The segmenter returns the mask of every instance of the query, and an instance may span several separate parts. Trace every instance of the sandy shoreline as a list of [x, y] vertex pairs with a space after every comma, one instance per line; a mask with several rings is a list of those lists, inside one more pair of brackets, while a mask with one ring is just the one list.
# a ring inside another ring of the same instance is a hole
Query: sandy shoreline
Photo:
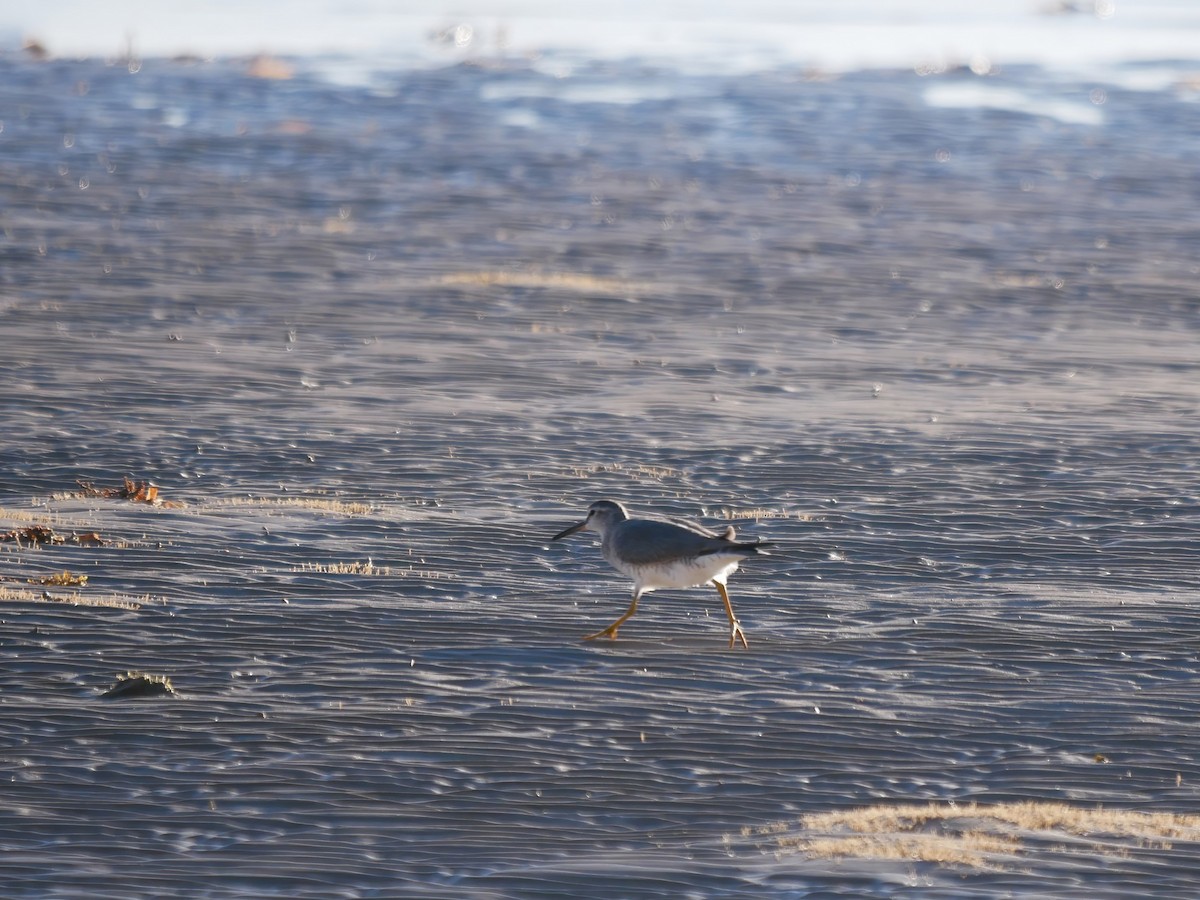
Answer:
[[[762, 896], [809, 897], [1195, 896], [1194, 840], [1028, 830], [1018, 848], [974, 862], [818, 856], [802, 817], [878, 804], [1051, 802], [1140, 813], [1189, 813], [1197, 808], [1196, 481], [1197, 204], [1189, 156], [1197, 106], [1178, 93], [1109, 92], [1101, 127], [1005, 112], [928, 107], [917, 75], [876, 73], [817, 83], [782, 76], [692, 80], [678, 98], [617, 107], [513, 91], [536, 74], [460, 67], [403, 76], [388, 96], [305, 80], [265, 84], [227, 67], [146, 64], [136, 78], [97, 63], [1, 61], [0, 296], [0, 533], [46, 523], [62, 543], [0, 542], [0, 738], [8, 783], [0, 823], [7, 893], [14, 897]], [[547, 540], [600, 496], [661, 514], [725, 521], [780, 545], [729, 582], [751, 649], [727, 652], [722, 611], [713, 591], [655, 593], [612, 645], [578, 641], [624, 609], [628, 589], [585, 540], [566, 548]], [[181, 697], [116, 702], [98, 696], [129, 669], [168, 675]], [[78, 481], [112, 485], [149, 479], [171, 505], [78, 496]], [[88, 575], [77, 588], [39, 582], [63, 572]], [[1005, 76], [1036, 91], [1035, 70]]]

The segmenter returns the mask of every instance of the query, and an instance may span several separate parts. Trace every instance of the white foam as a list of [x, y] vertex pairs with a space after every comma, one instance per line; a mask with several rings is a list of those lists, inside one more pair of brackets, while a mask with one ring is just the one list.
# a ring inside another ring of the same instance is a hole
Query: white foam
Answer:
[[352, 57], [364, 68], [390, 70], [437, 65], [473, 56], [602, 60], [635, 58], [696, 71], [745, 71], [791, 66], [835, 70], [967, 63], [982, 57], [998, 65], [1035, 64], [1050, 67], [1110, 66], [1125, 61], [1200, 60], [1200, 5], [1186, 0], [1162, 0], [1153, 4], [1096, 0], [1081, 12], [1050, 14], [1054, 0], [994, 0], [984, 5], [942, 0], [749, 0], [737, 5], [705, 0], [616, 0], [600, 6], [564, 8], [551, 0], [459, 0], [453, 4], [360, 0], [350, 6], [334, 0], [261, 0], [251, 4], [200, 2], [146, 4], [137, 0], [110, 0], [102, 5], [80, 0], [46, 0], [37, 4], [14, 5], [0, 15], [0, 44], [16, 45], [23, 37], [35, 38], [58, 55], [117, 56], [131, 49], [142, 56], [279, 54]]
[[950, 108], [991, 108], [1050, 118], [1069, 124], [1100, 125], [1104, 120], [1102, 109], [1098, 104], [1086, 100], [1081, 102], [1058, 98], [1045, 93], [1035, 94], [1014, 88], [991, 85], [977, 80], [970, 82], [932, 84], [924, 93], [925, 102], [931, 106]]

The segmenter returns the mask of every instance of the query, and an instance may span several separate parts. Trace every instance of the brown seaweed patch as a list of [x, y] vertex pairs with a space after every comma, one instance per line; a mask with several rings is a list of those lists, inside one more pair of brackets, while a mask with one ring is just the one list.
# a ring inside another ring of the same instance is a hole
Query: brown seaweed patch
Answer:
[[100, 696], [104, 699], [134, 699], [169, 696], [174, 697], [179, 696], [168, 677], [163, 675], [149, 674], [131, 671], [117, 677], [117, 682]]
[[97, 532], [73, 533], [68, 536], [60, 534], [47, 525], [34, 525], [11, 530], [0, 535], [0, 542], [13, 542], [33, 546], [73, 543], [83, 546], [94, 546], [105, 545], [110, 542]]
[[80, 489], [77, 496], [85, 498], [122, 499], [152, 505], [173, 508], [182, 507], [181, 503], [165, 500], [159, 496], [159, 487], [147, 481], [135, 481], [127, 476], [120, 487], [110, 488], [102, 487], [98, 488], [93, 483], [81, 480], [76, 481]]
[[50, 58], [50, 52], [44, 43], [37, 39], [32, 37], [27, 37], [22, 40], [21, 49], [28, 58], [39, 61], [43, 61]]
[[63, 572], [37, 578], [27, 579], [28, 583], [46, 586], [86, 586], [89, 577], [85, 574], [73, 573], [64, 569]]
[[1024, 801], [989, 805], [976, 803], [887, 804], [808, 815], [799, 820], [800, 832], [787, 823], [777, 823], [758, 830], [743, 830], [743, 836], [774, 833], [779, 851], [797, 852], [815, 858], [899, 859], [980, 868], [995, 865], [997, 856], [1028, 855], [1038, 845], [1063, 849], [1063, 839], [1070, 839], [1084, 852], [1125, 857], [1138, 848], [1171, 849], [1173, 841], [1200, 842], [1200, 815], [1074, 806], [1059, 802]]
[[[85, 546], [99, 546], [109, 544], [109, 540], [103, 537], [97, 531], [93, 531], [80, 534], [72, 534], [70, 539], [75, 543]], [[127, 546], [127, 544], [122, 545]]]
[[38, 524], [12, 530], [0, 536], [0, 541], [22, 543], [34, 545], [64, 543], [66, 539], [61, 535], [57, 534], [50, 526]]
[[246, 74], [253, 78], [269, 80], [291, 80], [295, 75], [295, 66], [283, 59], [267, 54], [259, 54], [249, 60], [246, 67]]

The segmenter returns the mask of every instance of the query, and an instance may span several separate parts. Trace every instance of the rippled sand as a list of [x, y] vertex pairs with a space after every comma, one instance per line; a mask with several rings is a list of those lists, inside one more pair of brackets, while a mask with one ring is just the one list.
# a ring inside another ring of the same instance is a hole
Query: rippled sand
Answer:
[[[916, 74], [687, 80], [676, 99], [609, 105], [555, 100], [554, 80], [531, 71], [467, 66], [400, 76], [384, 91], [248, 79], [236, 65], [0, 62], [0, 374], [0, 533], [46, 523], [63, 543], [0, 542], [0, 736], [6, 776], [0, 818], [5, 894], [14, 897], [940, 897], [1197, 895], [1196, 836], [984, 823], [996, 842], [966, 854], [954, 823], [925, 830], [957, 848], [947, 859], [889, 852], [904, 835], [875, 835], [848, 856], [815, 841], [854, 835], [813, 816], [884, 804], [1049, 802], [1146, 814], [1193, 813], [1200, 783], [1196, 578], [1199, 218], [1192, 159], [1197, 105], [1184, 92], [1109, 91], [1100, 127], [993, 110], [928, 108]], [[613, 642], [580, 642], [626, 608], [628, 587], [587, 539], [547, 541], [600, 496], [777, 541], [729, 583], [751, 649], [733, 653], [716, 591], [656, 592]], [[117, 701], [99, 698], [127, 670], [168, 676], [180, 696]], [[80, 496], [77, 481], [118, 486], [126, 476], [158, 485], [162, 505]], [[576, 74], [599, 84], [642, 77], [634, 67]], [[80, 587], [29, 583], [65, 572], [89, 577]], [[1043, 86], [1033, 70], [1002, 76], [1035, 93]]]

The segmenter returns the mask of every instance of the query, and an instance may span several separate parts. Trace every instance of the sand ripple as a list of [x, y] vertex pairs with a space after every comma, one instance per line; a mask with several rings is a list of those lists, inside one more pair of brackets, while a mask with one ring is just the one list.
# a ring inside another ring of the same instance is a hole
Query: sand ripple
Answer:
[[[973, 862], [818, 853], [804, 817], [880, 804], [1062, 802], [1089, 809], [1189, 813], [1200, 785], [1195, 527], [1198, 522], [1194, 270], [1200, 227], [1178, 96], [1109, 90], [1106, 126], [1069, 126], [1020, 115], [925, 108], [918, 76], [873, 74], [817, 83], [772, 76], [697, 81], [681, 99], [611, 108], [542, 98], [538, 133], [501, 124], [521, 98], [483, 103], [480, 85], [508, 75], [471, 66], [418, 74], [381, 94], [304, 82], [247, 84], [236, 67], [147, 63], [134, 80], [121, 66], [0, 59], [0, 97], [31, 112], [3, 116], [0, 402], [0, 533], [39, 520], [62, 533], [99, 531], [106, 545], [0, 546], [0, 736], [6, 779], [0, 827], [6, 897], [806, 897], [1197, 896], [1195, 842], [1030, 832], [1019, 849]], [[724, 615], [715, 591], [652, 594], [615, 643], [579, 641], [625, 608], [628, 588], [585, 539], [548, 543], [590, 501], [607, 495], [666, 515], [732, 517], [741, 533], [779, 543], [730, 582], [751, 649], [727, 652]], [[77, 481], [115, 483], [151, 478], [174, 507], [72, 496]], [[115, 675], [132, 670], [169, 676], [180, 698], [100, 700]], [[27, 580], [65, 571], [88, 574], [89, 605], [45, 601]], [[162, 111], [175, 96], [196, 106], [186, 128]]]

